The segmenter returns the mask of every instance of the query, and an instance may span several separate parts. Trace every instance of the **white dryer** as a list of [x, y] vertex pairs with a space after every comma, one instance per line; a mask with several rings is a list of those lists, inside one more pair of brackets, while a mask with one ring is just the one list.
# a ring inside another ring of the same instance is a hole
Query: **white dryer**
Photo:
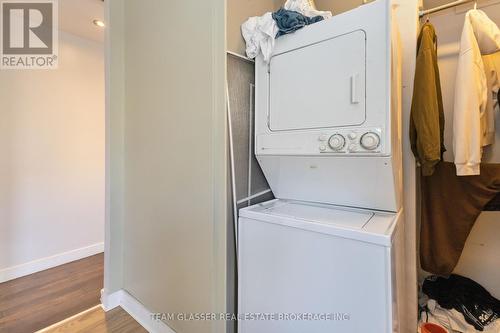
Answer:
[[291, 34], [277, 39], [275, 49], [269, 63], [265, 63], [261, 56], [256, 59], [256, 96], [255, 153], [272, 190], [277, 198], [292, 199], [383, 210], [396, 212], [400, 209], [401, 167], [401, 136], [398, 106], [391, 101], [398, 88], [393, 84], [391, 67], [392, 61], [392, 45], [391, 0], [379, 0], [310, 26]]

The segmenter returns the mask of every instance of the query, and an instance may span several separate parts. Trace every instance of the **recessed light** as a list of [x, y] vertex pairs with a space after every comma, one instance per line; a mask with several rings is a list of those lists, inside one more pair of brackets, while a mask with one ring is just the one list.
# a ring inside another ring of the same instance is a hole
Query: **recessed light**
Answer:
[[101, 20], [95, 19], [94, 21], [93, 19], [93, 24], [99, 27], [103, 28], [105, 27], [105, 23]]

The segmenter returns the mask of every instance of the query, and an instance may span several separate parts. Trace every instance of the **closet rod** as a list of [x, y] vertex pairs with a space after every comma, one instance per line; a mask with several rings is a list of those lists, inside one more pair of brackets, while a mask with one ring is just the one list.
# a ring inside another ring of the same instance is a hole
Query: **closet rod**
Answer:
[[472, 2], [475, 2], [475, 0], [458, 0], [460, 1], [456, 1], [443, 5], [433, 8], [425, 10], [420, 11], [420, 12], [419, 16], [422, 17], [429, 14], [444, 10], [450, 8], [458, 6], [464, 4]]

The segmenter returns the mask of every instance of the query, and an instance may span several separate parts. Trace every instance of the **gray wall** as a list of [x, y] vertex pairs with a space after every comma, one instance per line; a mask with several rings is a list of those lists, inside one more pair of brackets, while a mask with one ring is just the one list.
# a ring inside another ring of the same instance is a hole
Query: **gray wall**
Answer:
[[[233, 156], [231, 163], [234, 174], [234, 199], [233, 196], [232, 179], [228, 192], [235, 202], [231, 200], [232, 208], [236, 207], [236, 211], [247, 206], [274, 199], [272, 192], [266, 192], [270, 188], [254, 155], [254, 96], [255, 72], [254, 63], [229, 54], [227, 58], [227, 71], [228, 101], [230, 116], [230, 132], [231, 148]], [[228, 271], [227, 286], [228, 308], [231, 312], [236, 312], [237, 291], [236, 256], [234, 218], [234, 210], [230, 210], [228, 229]], [[235, 331], [236, 323], [232, 322], [227, 333]], [[256, 198], [246, 199], [258, 194]]]
[[[110, 237], [122, 238], [122, 242], [111, 242], [109, 253], [116, 254], [116, 249], [122, 249], [122, 264], [109, 270], [110, 291], [122, 287], [152, 312], [225, 312], [226, 250], [226, 188], [227, 174], [225, 101], [224, 97], [225, 57], [225, 9], [223, 0], [165, 2], [160, 0], [134, 1], [113, 0], [110, 5], [117, 14], [123, 9], [123, 23], [114, 30], [111, 22], [111, 59], [118, 62], [109, 64], [110, 120], [108, 125], [111, 129], [110, 148]], [[185, 322], [168, 322], [177, 332], [224, 332], [224, 322]], [[120, 258], [111, 258], [112, 264]]]

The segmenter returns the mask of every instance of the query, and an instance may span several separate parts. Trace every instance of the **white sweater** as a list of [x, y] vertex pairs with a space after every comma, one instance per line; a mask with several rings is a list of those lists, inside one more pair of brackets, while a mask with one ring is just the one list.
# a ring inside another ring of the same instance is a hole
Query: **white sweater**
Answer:
[[482, 55], [494, 53], [500, 50], [500, 30], [496, 24], [488, 18], [484, 12], [479, 10], [472, 10], [467, 12], [461, 38], [459, 61], [457, 71], [453, 119], [453, 145], [457, 175], [461, 176], [474, 175], [479, 175], [483, 144], [487, 141], [483, 139], [486, 130], [485, 113], [488, 100], [488, 89]]

